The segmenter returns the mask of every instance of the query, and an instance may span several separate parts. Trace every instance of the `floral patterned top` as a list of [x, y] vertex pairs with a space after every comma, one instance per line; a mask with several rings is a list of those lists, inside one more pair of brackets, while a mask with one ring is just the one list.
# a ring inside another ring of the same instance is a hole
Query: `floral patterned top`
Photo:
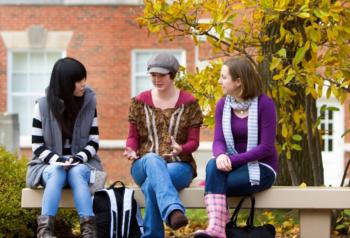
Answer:
[[[142, 100], [143, 96], [151, 97], [151, 91], [146, 91], [136, 97], [132, 98], [129, 110], [129, 122], [136, 125], [138, 137], [138, 155], [142, 156], [147, 153], [152, 152], [159, 154], [159, 155], [168, 154], [172, 151], [171, 144], [171, 136], [173, 136], [176, 142], [181, 145], [186, 144], [188, 137], [188, 132], [190, 128], [198, 128], [202, 125], [203, 121], [202, 113], [198, 103], [192, 95], [184, 91], [180, 91], [180, 94], [178, 102], [174, 108], [162, 109], [154, 107], [152, 103], [147, 103], [146, 100]], [[191, 153], [180, 153], [180, 154], [171, 158], [164, 158], [168, 163], [181, 161], [190, 163], [194, 172], [194, 177], [196, 177], [196, 164]], [[186, 100], [179, 100], [182, 98], [186, 98]]]

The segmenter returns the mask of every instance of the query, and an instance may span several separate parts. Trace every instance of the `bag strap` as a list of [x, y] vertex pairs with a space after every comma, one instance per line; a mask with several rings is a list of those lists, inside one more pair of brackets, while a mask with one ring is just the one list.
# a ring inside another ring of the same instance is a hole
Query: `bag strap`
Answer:
[[255, 203], [255, 198], [252, 194], [251, 196], [246, 196], [241, 199], [234, 211], [232, 216], [230, 220], [234, 226], [237, 226], [237, 221], [239, 212], [244, 201], [247, 197], [250, 197], [251, 201], [251, 205], [249, 217], [247, 218], [246, 225], [249, 226], [253, 226], [254, 217]]
[[239, 212], [241, 208], [242, 204], [244, 201], [246, 197], [243, 197], [238, 204], [235, 209], [231, 217], [231, 219], [230, 219], [233, 224], [234, 225], [236, 226], [238, 215]]
[[247, 219], [247, 226], [253, 226], [254, 222], [254, 218], [255, 206], [255, 197], [251, 195], [250, 197], [251, 201], [251, 205], [249, 217]]
[[[118, 237], [118, 214], [117, 203], [114, 191], [112, 190], [114, 189], [104, 189], [101, 191], [105, 191], [108, 195], [110, 200], [111, 208], [111, 222], [110, 233], [110, 237], [113, 238], [114, 228], [114, 223], [115, 225], [115, 232]], [[115, 217], [117, 219], [114, 219], [114, 214], [116, 214]]]
[[141, 234], [144, 234], [143, 223], [143, 221], [140, 208], [137, 202], [136, 205], [136, 218], [138, 226], [140, 230]]
[[108, 189], [112, 189], [116, 187], [117, 184], [120, 184], [122, 188], [123, 186], [125, 188], [126, 187], [124, 183], [123, 182], [118, 180], [118, 181], [113, 182], [108, 188]]
[[122, 237], [125, 238], [129, 237], [130, 227], [132, 211], [132, 201], [134, 193], [135, 192], [131, 189], [127, 188], [124, 189], [123, 208], [123, 212], [122, 231]]

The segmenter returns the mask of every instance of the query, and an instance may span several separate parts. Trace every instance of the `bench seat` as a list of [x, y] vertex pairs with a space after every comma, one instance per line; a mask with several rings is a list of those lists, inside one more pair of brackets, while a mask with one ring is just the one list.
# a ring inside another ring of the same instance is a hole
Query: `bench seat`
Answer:
[[[275, 186], [270, 189], [259, 193], [255, 195], [256, 199], [256, 208], [267, 209], [298, 209], [300, 218], [300, 238], [329, 238], [331, 231], [331, 217], [333, 209], [350, 209], [350, 188], [312, 187]], [[180, 196], [183, 203], [186, 208], [204, 208], [204, 191], [203, 187], [190, 187], [180, 191]], [[41, 207], [43, 189], [34, 189], [24, 188], [22, 191], [22, 199], [21, 204], [22, 208], [36, 208]], [[60, 207], [64, 207], [69, 208], [74, 206], [72, 195], [70, 190], [66, 189], [63, 192]], [[136, 199], [141, 207], [144, 207], [144, 201], [142, 193], [139, 188], [134, 188]], [[229, 198], [229, 203], [230, 207], [235, 207], [241, 198]], [[244, 203], [242, 207], [249, 207], [250, 201]]]

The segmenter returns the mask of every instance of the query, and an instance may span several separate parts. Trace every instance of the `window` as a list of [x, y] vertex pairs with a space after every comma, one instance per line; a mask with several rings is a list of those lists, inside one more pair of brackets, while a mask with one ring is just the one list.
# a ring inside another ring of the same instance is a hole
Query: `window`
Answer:
[[20, 133], [21, 137], [31, 135], [32, 113], [33, 107], [36, 99], [45, 95], [45, 89], [48, 85], [50, 78], [52, 68], [57, 59], [61, 58], [64, 54], [60, 51], [28, 51], [21, 52], [19, 51], [9, 52], [8, 79], [9, 79], [8, 88], [8, 111], [14, 113], [18, 113], [19, 115]]
[[320, 117], [321, 121], [320, 125], [322, 136], [322, 151], [332, 152], [333, 150], [333, 145], [334, 137], [333, 128], [334, 120], [333, 116], [334, 112], [331, 110], [326, 110], [322, 112], [320, 112]]
[[152, 83], [149, 76], [147, 72], [147, 63], [150, 58], [155, 55], [161, 52], [167, 52], [173, 54], [179, 61], [180, 65], [185, 66], [186, 62], [185, 50], [134, 50], [132, 53], [132, 93], [131, 91], [132, 96], [135, 96], [141, 92], [148, 89], [152, 89]]

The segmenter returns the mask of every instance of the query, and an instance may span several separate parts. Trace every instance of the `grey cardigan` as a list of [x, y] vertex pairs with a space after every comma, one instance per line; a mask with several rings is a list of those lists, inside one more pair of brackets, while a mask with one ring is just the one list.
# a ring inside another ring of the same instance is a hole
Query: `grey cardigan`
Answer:
[[[76, 119], [73, 131], [71, 147], [72, 153], [73, 155], [81, 151], [87, 144], [89, 140], [89, 134], [94, 117], [96, 106], [96, 97], [94, 91], [90, 88], [87, 87], [85, 91], [84, 102], [82, 107]], [[48, 107], [47, 98], [43, 97], [38, 100], [42, 121], [42, 125], [44, 141], [45, 146], [50, 150], [60, 155], [62, 154], [62, 131], [57, 121]], [[33, 154], [32, 159], [28, 164], [26, 179], [26, 183], [28, 187], [34, 188], [40, 185], [44, 185], [41, 182], [42, 174], [44, 170], [48, 165]], [[103, 170], [100, 160], [96, 153], [96, 155], [90, 159], [87, 163], [98, 170]], [[62, 111], [64, 106], [62, 101]]]

